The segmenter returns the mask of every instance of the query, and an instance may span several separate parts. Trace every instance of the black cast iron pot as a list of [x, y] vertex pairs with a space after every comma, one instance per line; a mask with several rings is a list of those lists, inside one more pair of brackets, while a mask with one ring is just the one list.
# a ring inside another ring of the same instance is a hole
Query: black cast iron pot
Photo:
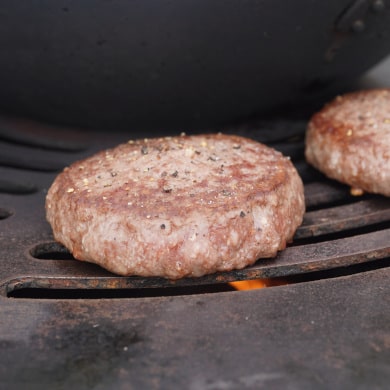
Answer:
[[0, 8], [0, 111], [60, 123], [99, 128], [148, 129], [162, 128], [181, 129], [219, 124], [294, 104], [304, 104], [355, 78], [390, 52], [390, 1], [346, 0], [125, 0], [1, 0]]

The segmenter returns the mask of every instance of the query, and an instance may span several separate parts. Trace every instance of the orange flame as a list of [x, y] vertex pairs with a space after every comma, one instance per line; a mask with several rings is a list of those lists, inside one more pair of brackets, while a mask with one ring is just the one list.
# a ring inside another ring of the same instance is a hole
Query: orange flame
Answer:
[[276, 279], [255, 279], [251, 280], [239, 281], [230, 282], [229, 284], [235, 289], [240, 291], [247, 290], [258, 289], [267, 287], [283, 285], [287, 284], [289, 283], [285, 280], [281, 279], [274, 278]]

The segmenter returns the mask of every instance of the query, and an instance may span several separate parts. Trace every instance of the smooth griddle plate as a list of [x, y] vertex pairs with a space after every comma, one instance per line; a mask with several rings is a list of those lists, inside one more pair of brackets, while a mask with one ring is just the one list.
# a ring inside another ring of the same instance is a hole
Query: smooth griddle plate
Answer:
[[[370, 262], [390, 256], [390, 199], [381, 196], [369, 195], [353, 198], [349, 193], [349, 188], [325, 178], [305, 163], [303, 153], [305, 121], [273, 121], [253, 124], [253, 126], [221, 129], [227, 133], [235, 133], [253, 138], [272, 146], [291, 157], [304, 181], [307, 211], [302, 226], [297, 230], [293, 244], [273, 259], [261, 259], [254, 265], [241, 270], [173, 281], [160, 278], [122, 277], [114, 275], [95, 265], [74, 260], [65, 248], [53, 241], [51, 230], [45, 219], [44, 202], [47, 190], [60, 169], [74, 161], [92, 154], [98, 150], [107, 148], [128, 140], [129, 136], [122, 133], [91, 133], [65, 129], [58, 129], [36, 123], [17, 120], [1, 119], [0, 124], [0, 262], [0, 295], [6, 296], [19, 289], [125, 289], [204, 285], [249, 279], [283, 277], [349, 266], [360, 263]], [[132, 134], [132, 138], [145, 137], [140, 134]]]

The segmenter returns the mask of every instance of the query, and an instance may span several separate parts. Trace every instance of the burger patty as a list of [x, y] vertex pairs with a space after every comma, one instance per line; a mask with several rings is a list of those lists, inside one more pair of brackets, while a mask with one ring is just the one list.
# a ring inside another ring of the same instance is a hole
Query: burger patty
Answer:
[[312, 117], [308, 125], [305, 154], [308, 162], [329, 177], [349, 185], [355, 189], [390, 196], [390, 89], [362, 91], [339, 96]]
[[297, 227], [301, 224], [304, 212], [303, 184], [290, 160], [271, 148], [249, 139], [221, 134], [169, 137], [130, 141], [73, 164], [58, 175], [48, 192], [46, 200], [47, 219], [52, 227], [55, 239], [65, 245], [77, 259], [96, 263], [110, 271], [122, 275], [158, 276], [172, 279], [200, 276], [210, 273], [243, 268], [261, 258], [273, 257], [291, 241]]

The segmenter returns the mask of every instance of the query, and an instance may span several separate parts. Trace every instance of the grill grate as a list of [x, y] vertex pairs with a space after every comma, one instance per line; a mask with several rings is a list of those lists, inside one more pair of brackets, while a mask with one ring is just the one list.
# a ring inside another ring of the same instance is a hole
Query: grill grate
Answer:
[[125, 277], [116, 276], [95, 265], [76, 261], [66, 249], [54, 242], [50, 229], [44, 218], [44, 200], [47, 189], [60, 169], [75, 160], [127, 140], [128, 136], [120, 133], [100, 134], [58, 129], [30, 122], [1, 119], [0, 124], [0, 260], [2, 264], [0, 275], [0, 294], [6, 296], [20, 289], [132, 289], [210, 285], [240, 280], [263, 278], [277, 278], [351, 266], [388, 258], [390, 254], [390, 198], [367, 194], [361, 197], [351, 197], [348, 187], [327, 179], [306, 164], [303, 157], [303, 140], [305, 129], [305, 121], [277, 121], [256, 123], [251, 126], [222, 129], [225, 133], [236, 133], [256, 139], [276, 148], [291, 157], [305, 183], [305, 190], [307, 211], [302, 226], [297, 230], [294, 242], [274, 259], [260, 260], [254, 265], [241, 270], [173, 281], [157, 278]]

